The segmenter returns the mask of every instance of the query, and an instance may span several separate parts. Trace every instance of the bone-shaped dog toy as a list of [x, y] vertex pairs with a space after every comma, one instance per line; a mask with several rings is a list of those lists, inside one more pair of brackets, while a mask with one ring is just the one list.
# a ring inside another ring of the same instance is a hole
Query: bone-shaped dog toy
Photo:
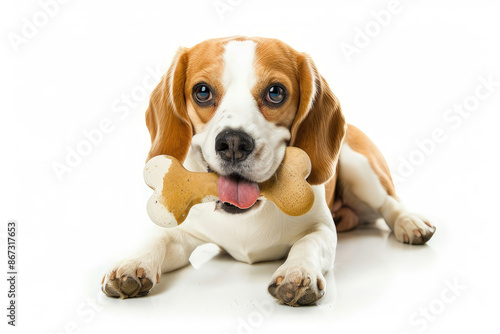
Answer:
[[314, 192], [306, 180], [311, 171], [311, 163], [307, 154], [299, 148], [287, 146], [284, 159], [274, 176], [270, 179], [258, 185], [245, 180], [239, 180], [233, 177], [220, 177], [214, 172], [204, 173], [187, 171], [178, 160], [173, 157], [165, 155], [156, 156], [147, 162], [144, 171], [144, 177], [146, 182], [154, 191], [147, 204], [147, 210], [150, 217], [156, 224], [165, 227], [172, 227], [182, 223], [187, 216], [192, 206], [202, 203], [219, 200], [244, 208], [251, 207], [260, 195], [271, 201], [284, 213], [291, 216], [299, 216], [309, 212], [314, 202]]

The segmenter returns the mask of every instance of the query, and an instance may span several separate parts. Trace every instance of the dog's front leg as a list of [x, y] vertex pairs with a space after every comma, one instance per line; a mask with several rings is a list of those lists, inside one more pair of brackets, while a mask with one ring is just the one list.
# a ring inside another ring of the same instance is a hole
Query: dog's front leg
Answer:
[[183, 267], [189, 263], [189, 257], [196, 247], [205, 242], [182, 230], [181, 226], [162, 231], [159, 236], [155, 237], [141, 254], [132, 258], [126, 259], [115, 264], [104, 276], [101, 283], [103, 292], [108, 296], [122, 299], [132, 297], [138, 297], [146, 295], [159, 281], [161, 274], [167, 272]]
[[291, 247], [289, 254], [284, 264], [277, 269], [272, 278], [271, 283], [268, 288], [269, 293], [276, 298], [280, 303], [295, 306], [307, 305], [312, 304], [322, 298], [326, 290], [326, 285], [324, 274], [333, 267], [333, 263], [335, 255], [336, 239], [336, 234], [334, 230], [323, 224], [314, 228]]

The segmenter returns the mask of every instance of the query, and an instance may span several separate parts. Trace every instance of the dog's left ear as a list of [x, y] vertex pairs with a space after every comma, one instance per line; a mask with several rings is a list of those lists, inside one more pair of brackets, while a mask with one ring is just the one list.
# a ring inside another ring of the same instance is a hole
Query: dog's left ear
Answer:
[[298, 71], [300, 90], [300, 97], [298, 110], [291, 128], [291, 138], [290, 145], [301, 148], [309, 155], [312, 165], [312, 171], [307, 180], [311, 185], [323, 184], [332, 177], [335, 171], [341, 146], [346, 130], [346, 124], [338, 101], [325, 80], [319, 73], [313, 62], [308, 55], [301, 53], [298, 57]]
[[148, 108], [146, 112], [146, 123], [151, 136], [151, 148], [147, 160], [158, 155], [170, 155], [182, 162], [186, 157], [190, 144], [193, 133], [190, 119], [187, 112], [184, 91], [186, 78], [187, 58], [187, 49], [181, 48], [177, 53], [167, 73], [163, 76], [161, 81], [151, 94]]

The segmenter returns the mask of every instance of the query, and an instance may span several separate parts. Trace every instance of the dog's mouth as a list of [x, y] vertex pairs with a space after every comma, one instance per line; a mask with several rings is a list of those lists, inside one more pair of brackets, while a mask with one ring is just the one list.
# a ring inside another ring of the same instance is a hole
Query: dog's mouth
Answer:
[[242, 209], [236, 206], [226, 202], [221, 202], [220, 200], [216, 202], [216, 210], [221, 210], [227, 213], [232, 214], [242, 214], [250, 211], [259, 207], [261, 203], [261, 200], [257, 200], [251, 207], [244, 209]]
[[[230, 214], [243, 214], [259, 207], [262, 201], [259, 199], [260, 195], [260, 190], [258, 185], [256, 182], [249, 180], [237, 173], [226, 175], [219, 175], [218, 188], [219, 199], [216, 203], [215, 210], [221, 210]], [[207, 164], [205, 159], [203, 158], [207, 167], [207, 172], [214, 172], [210, 165]]]
[[260, 190], [257, 183], [246, 179], [241, 176], [236, 174], [224, 176], [223, 175], [219, 176], [218, 187], [219, 200], [216, 206], [216, 209], [220, 209], [231, 214], [239, 214], [247, 212], [252, 209], [257, 207], [260, 203], [259, 196], [260, 198]]

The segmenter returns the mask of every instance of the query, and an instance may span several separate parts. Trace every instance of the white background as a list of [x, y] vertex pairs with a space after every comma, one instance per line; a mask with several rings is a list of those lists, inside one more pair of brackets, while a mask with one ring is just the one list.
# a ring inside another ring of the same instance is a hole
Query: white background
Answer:
[[[0, 285], [2, 328], [25, 333], [140, 333], [144, 332], [251, 333], [309, 332], [324, 333], [396, 333], [492, 332], [497, 326], [499, 292], [498, 247], [499, 131], [500, 86], [492, 87], [488, 98], [473, 100], [481, 78], [500, 81], [499, 2], [491, 0], [457, 1], [401, 0], [389, 23], [377, 31], [373, 13], [387, 9], [389, 1], [295, 1], [231, 0], [230, 9], [220, 15], [213, 5], [230, 1], [67, 1], [44, 23], [40, 2], [5, 0], [0, 7], [1, 34], [0, 205], [2, 268], [6, 269], [6, 221], [18, 220], [18, 328], [6, 326], [7, 287], [5, 278]], [[178, 46], [191, 46], [205, 39], [239, 34], [280, 38], [295, 48], [309, 53], [341, 102], [346, 118], [367, 133], [380, 147], [396, 175], [402, 167], [401, 161], [413, 159], [412, 168], [396, 187], [405, 203], [433, 218], [438, 230], [427, 246], [400, 245], [382, 225], [340, 235], [335, 270], [327, 276], [328, 293], [318, 306], [295, 308], [276, 305], [266, 290], [270, 277], [281, 262], [247, 265], [217, 254], [210, 247], [198, 250], [193, 259], [194, 265], [163, 276], [162, 281], [146, 299], [116, 300], [104, 297], [98, 288], [103, 274], [113, 263], [144, 243], [146, 231], [155, 229], [144, 208], [151, 191], [142, 180], [142, 169], [150, 143], [144, 116], [150, 89], [141, 86], [153, 68], [165, 72]], [[113, 123], [111, 129], [74, 168], [59, 179], [53, 169], [54, 162], [65, 163], [68, 152], [87, 140], [83, 132], [95, 129], [106, 119]], [[372, 37], [348, 60], [341, 49], [342, 43], [353, 45], [357, 34], [369, 26]], [[478, 102], [466, 119], [452, 122], [444, 118], [448, 110], [465, 102]], [[9, 40], [15, 34], [22, 36], [23, 27], [36, 16], [41, 26], [16, 49]], [[431, 137], [440, 128], [446, 139], [423, 155], [416, 144]], [[125, 97], [134, 93], [133, 107], [123, 107]]]

